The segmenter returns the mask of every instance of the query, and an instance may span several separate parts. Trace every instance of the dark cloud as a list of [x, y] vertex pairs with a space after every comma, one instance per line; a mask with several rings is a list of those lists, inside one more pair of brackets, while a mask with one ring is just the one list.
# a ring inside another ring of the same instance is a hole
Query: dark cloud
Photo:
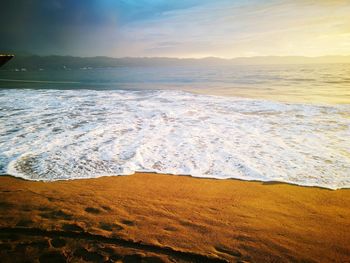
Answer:
[[[154, 18], [168, 11], [189, 7], [200, 2], [196, 0], [184, 1], [160, 0], [152, 0], [148, 1], [142, 0], [137, 1], [129, 0], [56, 0], [8, 0], [1, 3], [0, 18], [0, 32], [1, 36], [0, 49], [5, 50], [24, 50], [36, 53], [53, 53], [60, 54], [77, 52], [76, 48], [80, 46], [80, 50], [85, 50], [87, 53], [89, 45], [94, 45], [103, 38], [107, 40], [112, 41], [108, 35], [103, 36], [102, 34], [110, 31], [131, 22]], [[116, 42], [116, 35], [112, 40]]]
[[27, 50], [42, 53], [52, 52], [57, 53], [63, 52], [80, 39], [79, 32], [82, 28], [86, 28], [94, 25], [94, 27], [102, 27], [109, 22], [106, 13], [98, 12], [99, 10], [94, 6], [96, 2], [77, 0], [72, 1], [64, 0], [13, 0], [2, 3], [0, 14], [0, 30], [1, 38], [0, 49]]

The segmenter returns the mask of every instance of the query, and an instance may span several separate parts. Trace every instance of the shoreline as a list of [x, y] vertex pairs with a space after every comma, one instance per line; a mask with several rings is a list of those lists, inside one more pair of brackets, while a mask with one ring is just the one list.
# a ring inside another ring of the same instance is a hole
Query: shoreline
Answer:
[[276, 185], [280, 184], [283, 185], [287, 185], [305, 188], [314, 188], [324, 190], [334, 191], [343, 190], [350, 190], [350, 187], [336, 188], [332, 188], [314, 185], [303, 185], [295, 183], [280, 181], [264, 181], [255, 179], [249, 180], [250, 179], [230, 178], [203, 177], [195, 176], [188, 174], [179, 174], [163, 173], [153, 172], [137, 171], [131, 174], [109, 175], [104, 175], [95, 177], [87, 178], [79, 178], [65, 179], [51, 180], [53, 181], [47, 180], [33, 180], [25, 178], [18, 176], [7, 174], [0, 174], [0, 178], [3, 177], [10, 177], [30, 182], [41, 182], [45, 183], [64, 182], [71, 181], [88, 180], [92, 180], [102, 178], [116, 177], [127, 176], [131, 176], [137, 174], [153, 174], [171, 176], [187, 177], [202, 180], [202, 179], [206, 180], [224, 181], [229, 180], [245, 182], [260, 183], [263, 185]]
[[132, 257], [153, 262], [169, 262], [173, 260], [184, 262], [198, 262], [206, 260], [210, 262], [259, 261], [269, 262], [278, 261], [319, 261], [326, 262], [350, 260], [350, 234], [347, 234], [350, 224], [350, 196], [348, 189], [333, 190], [329, 189], [291, 185], [286, 183], [270, 183], [245, 181], [238, 179], [222, 180], [150, 173], [136, 173], [128, 176], [106, 176], [98, 178], [48, 182], [32, 181], [10, 176], [0, 176], [0, 234], [1, 246], [0, 255], [6, 263], [23, 254], [27, 258], [60, 257], [69, 260], [80, 258], [89, 258], [112, 260], [118, 257], [122, 260]]

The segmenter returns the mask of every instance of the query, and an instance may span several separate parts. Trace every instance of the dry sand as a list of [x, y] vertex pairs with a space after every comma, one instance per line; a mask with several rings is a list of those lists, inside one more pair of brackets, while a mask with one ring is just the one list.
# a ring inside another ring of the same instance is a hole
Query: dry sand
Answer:
[[1, 262], [18, 262], [27, 260], [35, 262], [81, 262], [85, 261], [104, 262], [216, 262], [224, 261], [235, 262], [302, 262], [350, 262], [350, 190], [331, 190], [274, 183], [248, 182], [236, 180], [217, 180], [145, 173], [139, 173], [131, 176], [107, 177], [95, 179], [53, 182], [32, 182], [5, 176], [0, 178], [0, 254]]

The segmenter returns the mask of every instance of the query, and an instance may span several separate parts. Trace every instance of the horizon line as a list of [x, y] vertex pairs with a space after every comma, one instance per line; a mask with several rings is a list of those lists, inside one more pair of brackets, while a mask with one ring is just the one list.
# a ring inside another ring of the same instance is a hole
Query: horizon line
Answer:
[[[213, 56], [193, 57], [185, 57], [163, 56], [132, 56], [116, 57], [105, 55], [86, 56], [64, 55], [52, 54], [48, 55], [30, 54], [23, 55], [23, 54], [16, 55], [15, 51], [10, 55], [17, 56], [29, 56], [48, 57], [53, 56], [64, 57], [87, 58], [96, 58], [100, 57], [118, 59], [135, 59], [139, 58], [148, 59], [190, 59], [198, 60], [203, 59], [214, 59], [229, 60], [240, 59], [261, 58], [265, 58], [269, 57], [276, 58], [303, 58], [310, 59], [330, 57], [350, 57], [350, 54], [346, 55], [330, 55], [332, 54], [326, 55], [315, 56], [295, 55], [268, 55], [246, 56], [241, 56], [228, 58], [228, 57]], [[1, 54], [5, 54], [5, 51], [4, 53], [0, 53]]]

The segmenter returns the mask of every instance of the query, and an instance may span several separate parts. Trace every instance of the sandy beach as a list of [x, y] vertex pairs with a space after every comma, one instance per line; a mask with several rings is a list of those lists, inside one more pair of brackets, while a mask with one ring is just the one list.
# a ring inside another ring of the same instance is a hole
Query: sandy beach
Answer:
[[71, 1], [56, 0], [40, 1], [2, 1], [0, 13], [0, 90], [0, 263], [81, 263], [85, 262], [118, 263], [198, 262], [277, 263], [350, 263], [350, 1], [225, 1], [171, 1], [167, 0]]
[[2, 262], [26, 261], [33, 262], [82, 262], [86, 261], [101, 262], [274, 262], [350, 262], [350, 206], [350, 191], [346, 189], [335, 191], [311, 187], [303, 187], [279, 183], [269, 183], [228, 180], [199, 179], [186, 176], [179, 176], [145, 173], [138, 173], [130, 176], [103, 177], [96, 179], [61, 181], [47, 183], [28, 181], [7, 176], [0, 177], [0, 256]]

